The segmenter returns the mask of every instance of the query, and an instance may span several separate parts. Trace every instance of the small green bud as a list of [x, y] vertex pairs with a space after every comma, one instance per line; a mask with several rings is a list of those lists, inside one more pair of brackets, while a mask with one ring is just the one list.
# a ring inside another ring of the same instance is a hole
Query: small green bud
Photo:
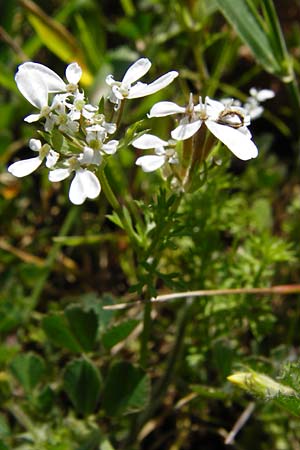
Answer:
[[268, 376], [252, 371], [254, 372], [238, 372], [227, 377], [228, 380], [234, 384], [238, 385], [241, 388], [251, 393], [260, 397], [268, 398], [272, 398], [276, 397], [280, 395], [289, 396], [297, 396], [297, 393], [291, 388], [285, 385], [278, 383]]

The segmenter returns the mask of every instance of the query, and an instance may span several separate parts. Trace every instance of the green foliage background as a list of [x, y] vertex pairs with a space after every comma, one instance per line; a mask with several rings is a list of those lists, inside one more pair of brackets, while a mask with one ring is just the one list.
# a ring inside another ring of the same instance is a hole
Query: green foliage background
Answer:
[[[245, 408], [254, 400], [255, 411], [236, 437], [233, 449], [299, 449], [299, 295], [225, 295], [175, 300], [153, 306], [151, 328], [143, 328], [144, 304], [120, 311], [104, 309], [105, 305], [142, 299], [147, 286], [147, 295], [205, 289], [247, 288], [297, 284], [299, 279], [300, 186], [299, 181], [299, 92], [298, 88], [300, 35], [298, 1], [242, 0], [131, 1], [61, 0], [43, 1], [13, 0], [1, 6], [0, 29], [0, 200], [1, 222], [0, 253], [0, 450], [64, 450], [163, 449], [228, 448], [224, 441]], [[49, 183], [43, 170], [21, 181], [7, 175], [8, 162], [31, 155], [26, 146], [29, 138], [38, 137], [33, 126], [22, 121], [32, 108], [18, 92], [13, 79], [17, 65], [26, 60], [41, 62], [63, 76], [66, 64], [76, 60], [84, 69], [83, 85], [93, 103], [106, 93], [105, 76], [112, 72], [118, 80], [128, 66], [142, 55], [152, 60], [151, 80], [170, 70], [179, 70], [181, 79], [156, 95], [133, 102], [126, 112], [123, 130], [128, 132], [118, 158], [109, 161], [107, 176], [123, 206], [138, 247], [134, 247], [103, 196], [78, 208], [69, 204], [66, 184], [58, 188]], [[151, 121], [144, 118], [155, 101], [169, 100], [185, 105], [190, 91], [215, 98], [233, 97], [245, 100], [251, 87], [275, 89], [276, 98], [268, 103], [264, 116], [253, 124], [251, 130], [260, 152], [258, 158], [246, 163], [236, 160], [226, 149], [220, 148], [212, 164], [200, 172], [196, 192], [185, 194], [179, 204], [159, 174], [145, 174], [134, 165], [135, 149], [126, 145], [135, 129], [147, 128], [166, 139], [173, 125], [171, 119]], [[251, 381], [244, 384], [247, 394], [226, 380], [234, 372], [252, 373]], [[267, 379], [259, 380], [256, 374], [266, 374], [283, 387], [274, 390]], [[128, 125], [142, 121], [128, 130]]]

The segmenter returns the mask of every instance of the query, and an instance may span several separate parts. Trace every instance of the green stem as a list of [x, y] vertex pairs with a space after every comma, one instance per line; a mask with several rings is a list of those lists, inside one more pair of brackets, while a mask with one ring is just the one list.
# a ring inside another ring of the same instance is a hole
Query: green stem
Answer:
[[[145, 297], [147, 300], [152, 297], [155, 284], [155, 270], [159, 263], [160, 249], [159, 245], [163, 236], [169, 231], [172, 226], [172, 220], [168, 217], [167, 217], [162, 227], [158, 230], [156, 235], [150, 246], [143, 256], [143, 260], [146, 261], [151, 257], [151, 269], [148, 274], [147, 286], [145, 294]], [[145, 302], [144, 308], [143, 327], [143, 331], [141, 336], [140, 359], [140, 363], [143, 368], [146, 369], [148, 357], [148, 344], [150, 336], [151, 326], [151, 316], [152, 304], [149, 302]], [[179, 206], [182, 196], [178, 196], [174, 202], [171, 208], [169, 216], [176, 212]]]
[[124, 110], [125, 103], [125, 99], [124, 99], [122, 100], [121, 101], [120, 106], [118, 110], [118, 113], [116, 121], [116, 125], [117, 129], [119, 128], [123, 114]]
[[101, 188], [105, 194], [106, 198], [114, 210], [119, 213], [121, 210], [121, 206], [117, 198], [112, 190], [108, 181], [103, 167], [100, 167], [98, 174], [101, 186]]
[[140, 241], [138, 236], [133, 229], [128, 210], [126, 210], [128, 214], [125, 214], [123, 209], [117, 198], [112, 190], [104, 171], [104, 167], [100, 167], [98, 174], [101, 186], [102, 189], [108, 201], [118, 216], [121, 223], [135, 249], [139, 248]]
[[157, 248], [158, 246], [161, 242], [161, 238], [169, 231], [172, 226], [172, 220], [170, 220], [170, 216], [176, 212], [179, 206], [182, 199], [183, 194], [182, 193], [177, 195], [177, 197], [170, 209], [170, 213], [166, 218], [163, 225], [160, 229], [158, 229], [155, 237], [147, 251], [144, 259], [147, 260], [150, 256], [152, 259], [152, 267], [154, 267], [158, 264], [155, 262], [157, 258]]
[[151, 317], [152, 305], [150, 302], [146, 302], [144, 308], [143, 325], [143, 329], [141, 337], [140, 363], [140, 365], [145, 371], [146, 369], [148, 358], [148, 344], [150, 336], [151, 328]]

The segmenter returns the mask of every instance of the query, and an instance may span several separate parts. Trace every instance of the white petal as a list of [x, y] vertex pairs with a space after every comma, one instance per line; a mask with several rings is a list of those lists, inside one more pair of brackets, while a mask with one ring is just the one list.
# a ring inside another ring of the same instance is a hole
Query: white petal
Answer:
[[106, 77], [105, 82], [110, 86], [112, 86], [115, 82], [114, 77], [110, 74]]
[[119, 141], [115, 140], [111, 140], [102, 146], [101, 150], [105, 152], [107, 154], [111, 155], [116, 153], [117, 149], [117, 148]]
[[161, 156], [166, 155], [166, 151], [164, 147], [159, 147], [155, 148], [155, 154], [159, 156]]
[[[112, 89], [112, 93], [113, 97], [117, 100], [121, 100], [125, 98], [123, 94], [122, 92], [121, 94], [120, 88], [119, 86], [113, 85], [111, 89]], [[110, 99], [112, 98], [109, 99], [113, 102], [114, 102], [114, 101]]]
[[40, 140], [36, 139], [30, 139], [29, 142], [29, 146], [31, 150], [35, 151], [39, 151], [41, 149], [42, 145]]
[[275, 95], [274, 91], [269, 89], [263, 89], [258, 91], [257, 89], [253, 88], [251, 88], [250, 91], [250, 95], [256, 98], [258, 102], [263, 102], [274, 97]]
[[254, 120], [261, 116], [263, 114], [264, 108], [261, 106], [257, 106], [255, 107], [251, 107], [253, 108], [249, 109], [249, 114], [251, 119]]
[[165, 156], [149, 155], [139, 157], [136, 161], [136, 165], [141, 166], [142, 170], [145, 172], [151, 172], [156, 170], [163, 166], [166, 160]]
[[150, 149], [168, 145], [168, 142], [161, 139], [154, 135], [150, 134], [144, 134], [138, 138], [133, 141], [132, 144], [135, 148], [144, 149]]
[[81, 205], [87, 198], [93, 199], [97, 197], [100, 193], [101, 189], [100, 183], [96, 175], [89, 171], [81, 168], [81, 169], [77, 170], [74, 179], [72, 180], [69, 192], [69, 198], [72, 203], [77, 205]]
[[156, 117], [162, 117], [174, 114], [183, 113], [185, 113], [186, 109], [185, 108], [180, 106], [175, 103], [166, 101], [162, 101], [155, 104], [153, 106], [150, 111], [148, 115], [149, 118]]
[[102, 160], [102, 157], [99, 150], [95, 150], [87, 146], [85, 146], [82, 154], [78, 157], [78, 160], [82, 166], [83, 164], [87, 165], [94, 164], [99, 166]]
[[39, 76], [43, 81], [46, 84], [48, 92], [53, 93], [58, 92], [62, 92], [66, 90], [66, 85], [62, 79], [53, 71], [47, 67], [41, 64], [32, 62], [27, 62], [19, 66], [18, 72], [16, 76], [24, 71], [24, 76], [28, 76], [30, 80], [31, 76]]
[[115, 133], [115, 132], [117, 128], [116, 124], [115, 123], [111, 123], [105, 122], [103, 125], [103, 126], [107, 133], [111, 134]]
[[39, 74], [23, 68], [24, 69], [18, 71], [15, 77], [15, 80], [18, 88], [24, 97], [34, 106], [39, 109], [43, 107], [48, 105], [48, 89], [46, 84]]
[[244, 126], [239, 128], [238, 127], [238, 131], [241, 133], [242, 133], [250, 139], [251, 139], [252, 135], [250, 131], [247, 127], [248, 126]]
[[8, 167], [8, 171], [13, 175], [20, 178], [28, 175], [35, 171], [42, 163], [42, 159], [38, 156], [39, 157], [36, 157], [24, 160], [18, 161], [14, 163]]
[[47, 168], [51, 168], [54, 167], [58, 160], [60, 155], [58, 153], [51, 149], [48, 154], [46, 158], [46, 166]]
[[205, 99], [205, 103], [207, 107], [207, 110], [208, 116], [213, 109], [215, 113], [216, 112], [219, 113], [221, 112], [225, 109], [224, 106], [224, 104], [222, 102], [218, 101], [212, 99], [207, 96]]
[[55, 120], [56, 116], [55, 117], [52, 113], [50, 117], [48, 115], [46, 118], [46, 122], [45, 120], [44, 127], [45, 131], [49, 132], [52, 131], [53, 128], [55, 124]]
[[[126, 98], [131, 99], [136, 98], [140, 98], [148, 95], [147, 91], [148, 85], [147, 83], [139, 82], [139, 80], [136, 84], [131, 87], [130, 88], [127, 96], [126, 97]], [[119, 98], [116, 91], [115, 95], [116, 93], [117, 98]], [[119, 95], [122, 95], [120, 92]]]
[[132, 99], [150, 95], [157, 92], [162, 89], [169, 85], [178, 75], [178, 72], [174, 71], [171, 71], [164, 75], [159, 78], [153, 82], [145, 86], [142, 86], [142, 83], [138, 83], [130, 89], [130, 90], [129, 94], [127, 98]]
[[173, 139], [181, 141], [181, 140], [185, 140], [191, 137], [200, 129], [202, 123], [201, 119], [193, 122], [185, 124], [181, 124], [175, 129], [171, 132], [171, 135]]
[[133, 83], [139, 79], [146, 74], [149, 70], [151, 66], [151, 62], [146, 58], [141, 58], [129, 67], [124, 76], [122, 82], [122, 84], [127, 85], [129, 85]]
[[85, 146], [83, 151], [84, 152], [79, 155], [78, 160], [82, 166], [82, 164], [84, 164], [88, 165], [93, 163], [92, 162], [94, 157], [94, 150], [91, 148], [87, 146]]
[[206, 120], [206, 125], [211, 132], [213, 134], [231, 150], [233, 154], [242, 160], [248, 160], [254, 158], [258, 155], [258, 150], [256, 146], [250, 138], [242, 132], [237, 129], [224, 125], [218, 124], [214, 121]]
[[82, 70], [80, 66], [76, 63], [72, 63], [68, 65], [66, 69], [66, 77], [69, 83], [71, 83], [77, 85], [82, 75]]
[[41, 116], [40, 114], [32, 114], [30, 115], [25, 117], [24, 120], [24, 121], [28, 123], [32, 123], [37, 121], [40, 120]]
[[57, 182], [61, 181], [65, 179], [70, 175], [71, 171], [69, 168], [58, 168], [60, 169], [55, 169], [49, 172], [49, 176], [48, 177], [50, 182]]

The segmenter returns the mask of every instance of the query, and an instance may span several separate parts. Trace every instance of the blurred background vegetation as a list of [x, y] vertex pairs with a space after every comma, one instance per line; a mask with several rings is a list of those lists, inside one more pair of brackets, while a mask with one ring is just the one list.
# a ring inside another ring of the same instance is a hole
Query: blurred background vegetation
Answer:
[[[155, 276], [157, 292], [298, 284], [300, 267], [299, 94], [297, 83], [300, 71], [300, 2], [296, 0], [230, 2], [219, 0], [141, 0], [135, 1], [57, 0], [46, 1], [12, 0], [1, 4], [0, 31], [0, 194], [1, 227], [0, 244], [0, 449], [32, 450], [195, 449], [223, 449], [228, 434], [243, 411], [255, 402], [255, 408], [249, 420], [231, 444], [236, 449], [282, 450], [299, 449], [300, 434], [299, 427], [299, 296], [231, 295], [197, 299], [193, 302], [173, 301], [154, 307], [147, 372], [138, 365], [138, 338], [141, 332], [142, 310], [140, 306], [119, 312], [103, 310], [102, 306], [137, 298], [147, 267], [139, 267], [125, 233], [106, 218], [112, 211], [103, 196], [80, 207], [69, 205], [66, 185], [58, 186], [49, 183], [44, 170], [19, 181], [7, 173], [8, 162], [29, 156], [28, 139], [37, 136], [34, 126], [23, 122], [23, 117], [33, 111], [17, 90], [14, 79], [17, 66], [28, 59], [45, 64], [62, 76], [68, 63], [77, 61], [85, 71], [82, 85], [94, 104], [107, 93], [104, 77], [112, 72], [120, 80], [129, 65], [143, 55], [152, 61], [151, 80], [170, 70], [178, 70], [181, 78], [162, 92], [132, 103], [126, 112], [122, 131], [138, 120], [165, 140], [173, 126], [171, 119], [146, 121], [146, 114], [155, 102], [165, 99], [186, 105], [189, 93], [216, 98], [233, 97], [245, 101], [251, 87], [274, 89], [277, 96], [266, 104], [265, 114], [251, 125], [251, 130], [260, 152], [258, 158], [246, 163], [236, 160], [224, 149], [202, 185], [196, 192], [186, 195], [177, 213], [172, 212], [172, 198], [159, 174], [145, 174], [133, 165], [137, 151], [126, 147], [107, 165], [108, 176], [118, 196], [144, 224], [151, 224], [149, 237], [161, 239], [159, 263]], [[236, 370], [261, 372], [294, 389], [295, 396], [274, 394], [267, 387], [262, 398], [240, 391], [225, 379]], [[172, 222], [172, 229], [164, 235], [164, 221]]]

